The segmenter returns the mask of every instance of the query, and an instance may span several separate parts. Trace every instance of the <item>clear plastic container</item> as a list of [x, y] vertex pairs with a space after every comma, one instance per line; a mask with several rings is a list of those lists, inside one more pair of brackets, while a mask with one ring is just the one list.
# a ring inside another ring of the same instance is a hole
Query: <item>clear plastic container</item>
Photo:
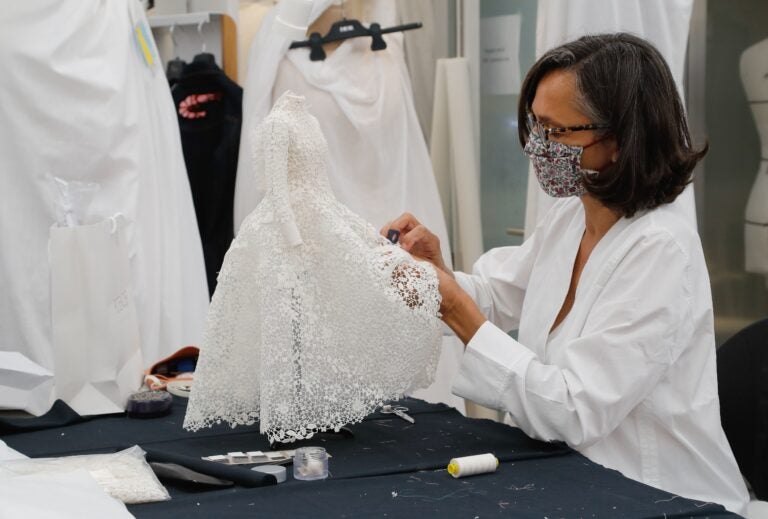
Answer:
[[321, 447], [303, 447], [295, 450], [294, 456], [293, 469], [294, 479], [308, 481], [313, 480], [324, 479], [328, 477], [328, 456], [326, 450]]

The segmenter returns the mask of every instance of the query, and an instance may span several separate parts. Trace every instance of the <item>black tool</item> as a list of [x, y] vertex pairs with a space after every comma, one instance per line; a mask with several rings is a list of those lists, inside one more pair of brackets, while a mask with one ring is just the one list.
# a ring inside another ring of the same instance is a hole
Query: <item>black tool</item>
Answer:
[[166, 480], [173, 480], [207, 486], [224, 487], [234, 486], [234, 482], [217, 478], [195, 471], [181, 465], [175, 463], [153, 462], [149, 462], [150, 465], [158, 478]]

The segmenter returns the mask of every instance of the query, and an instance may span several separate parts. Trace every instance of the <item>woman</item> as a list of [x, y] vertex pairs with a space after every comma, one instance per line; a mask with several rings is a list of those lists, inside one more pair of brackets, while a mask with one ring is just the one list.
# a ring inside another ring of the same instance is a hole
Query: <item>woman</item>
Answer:
[[[428, 259], [437, 267], [442, 297], [441, 316], [467, 346], [453, 393], [507, 412], [525, 433], [544, 440], [562, 440], [595, 462], [618, 470], [628, 477], [685, 497], [721, 503], [730, 510], [743, 513], [748, 495], [720, 423], [710, 287], [701, 245], [695, 228], [679, 216], [671, 204], [690, 181], [693, 168], [706, 151], [692, 148], [683, 108], [668, 66], [656, 49], [642, 39], [626, 34], [587, 36], [547, 52], [529, 71], [522, 88], [519, 110], [519, 136], [544, 191], [560, 199], [524, 245], [490, 250], [476, 262], [472, 275], [449, 272], [440, 253], [439, 240], [408, 213], [384, 227], [400, 230], [402, 246], [413, 254]], [[505, 333], [518, 328], [518, 341]]]

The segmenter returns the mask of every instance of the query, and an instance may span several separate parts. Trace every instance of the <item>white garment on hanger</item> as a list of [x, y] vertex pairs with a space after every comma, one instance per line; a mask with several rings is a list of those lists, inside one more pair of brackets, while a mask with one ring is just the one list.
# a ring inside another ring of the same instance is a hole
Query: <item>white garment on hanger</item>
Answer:
[[379, 228], [405, 211], [411, 212], [441, 238], [444, 257], [450, 258], [450, 247], [441, 204], [426, 145], [415, 115], [399, 46], [402, 38], [395, 35], [387, 38], [388, 50], [370, 51], [370, 40], [363, 38], [347, 40], [323, 61], [311, 62], [306, 48], [290, 51], [280, 65], [273, 91], [274, 100], [289, 89], [307, 97], [309, 111], [319, 120], [330, 149], [329, 177], [334, 193], [349, 208]]
[[[668, 63], [682, 99], [685, 58], [693, 0], [538, 0], [536, 55], [537, 59], [550, 49], [589, 34], [620, 32], [628, 32], [646, 39], [656, 47]], [[539, 185], [531, 168], [528, 178], [525, 225], [525, 235], [529, 236], [554, 204], [555, 199], [546, 195]], [[695, 228], [696, 224], [695, 203], [692, 184], [672, 204]]]
[[[549, 333], [569, 288], [575, 258], [584, 229], [584, 207], [578, 198], [558, 201], [534, 234], [519, 247], [501, 247], [488, 252], [475, 264], [472, 275], [456, 273], [457, 282], [471, 295], [488, 318], [468, 344], [454, 392], [478, 403], [510, 413], [516, 424], [533, 438], [563, 441], [595, 462], [617, 470], [628, 477], [685, 497], [720, 503], [733, 512], [744, 513], [747, 491], [720, 422], [711, 292], [700, 239], [687, 220], [669, 204], [618, 220], [594, 248], [580, 278], [573, 306], [554, 336]], [[506, 334], [510, 329], [519, 329], [517, 342]]]
[[211, 306], [208, 327], [184, 424], [192, 430], [223, 420], [233, 425], [260, 422], [260, 429], [272, 441], [291, 441], [360, 421], [378, 406], [432, 382], [441, 344], [440, 302], [437, 275], [429, 263], [414, 260], [407, 252], [380, 236], [377, 230], [334, 198], [326, 173], [328, 149], [317, 120], [306, 112], [304, 98], [286, 93], [278, 101], [253, 138], [255, 171], [266, 180], [267, 192], [257, 208], [247, 217], [226, 256]]
[[[427, 148], [416, 116], [408, 73], [404, 61], [401, 34], [386, 35], [387, 50], [370, 51], [370, 38], [347, 39], [323, 61], [310, 62], [308, 48], [287, 51], [287, 45], [268, 37], [275, 13], [269, 13], [251, 49], [249, 78], [244, 90], [244, 111], [246, 118], [241, 146], [241, 165], [249, 155], [250, 145], [244, 135], [266, 115], [275, 99], [288, 89], [307, 97], [309, 111], [319, 119], [330, 148], [329, 179], [336, 195], [342, 202], [375, 226], [381, 226], [404, 211], [410, 211], [442, 239], [445, 258], [450, 258], [447, 231]], [[239, 168], [235, 213], [235, 228], [263, 197], [264, 185], [249, 172]], [[370, 2], [370, 17], [385, 26], [396, 20], [393, 3]], [[331, 2], [325, 0], [315, 3], [311, 20], [316, 19]]]
[[[74, 180], [99, 183], [100, 187], [87, 214], [103, 218], [122, 212], [128, 223], [126, 228], [144, 361], [150, 363], [202, 338], [208, 301], [202, 250], [181, 147], [177, 120], [168, 84], [156, 54], [141, 3], [133, 1], [108, 2], [93, 0], [37, 0], [9, 3], [0, 10], [0, 61], [10, 73], [0, 75], [0, 195], [0, 312], [0, 350], [19, 351], [47, 370], [55, 371], [50, 325], [49, 274], [47, 247], [50, 226], [57, 220], [49, 175]], [[147, 65], [135, 29], [144, 23], [147, 49], [155, 56], [151, 66]]]

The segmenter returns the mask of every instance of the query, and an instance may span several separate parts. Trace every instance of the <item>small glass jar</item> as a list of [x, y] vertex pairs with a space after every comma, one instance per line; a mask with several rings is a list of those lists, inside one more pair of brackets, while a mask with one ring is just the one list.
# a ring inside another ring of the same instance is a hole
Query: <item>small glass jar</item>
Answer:
[[294, 479], [308, 481], [313, 480], [324, 479], [328, 477], [328, 456], [326, 450], [322, 447], [302, 447], [295, 450], [293, 465], [293, 471]]

